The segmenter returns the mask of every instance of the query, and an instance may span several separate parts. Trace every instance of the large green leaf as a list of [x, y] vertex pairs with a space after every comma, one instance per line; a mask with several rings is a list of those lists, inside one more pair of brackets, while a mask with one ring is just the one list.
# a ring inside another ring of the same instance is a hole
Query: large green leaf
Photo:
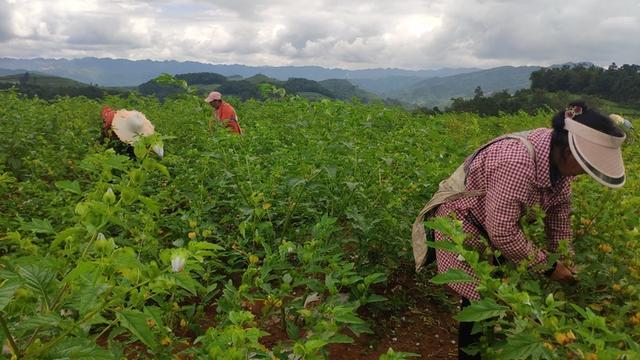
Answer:
[[464, 271], [465, 270], [458, 269], [449, 269], [447, 272], [438, 274], [431, 279], [431, 282], [435, 284], [460, 283], [466, 283], [473, 282], [476, 280]]
[[152, 319], [153, 319], [156, 324], [159, 328], [165, 328], [164, 323], [162, 319], [162, 312], [160, 308], [156, 306], [148, 306], [143, 309], [144, 313]]
[[427, 245], [432, 248], [437, 249], [449, 251], [455, 253], [459, 253], [460, 251], [456, 245], [456, 244], [450, 241], [436, 241], [438, 242], [426, 241]]
[[5, 280], [1, 283], [0, 288], [0, 310], [4, 309], [11, 301], [15, 292], [22, 284], [19, 278], [13, 277]]
[[69, 322], [65, 323], [61, 316], [53, 312], [52, 313], [45, 315], [36, 314], [27, 318], [20, 323], [21, 330], [26, 331], [33, 331], [39, 328], [62, 328], [69, 325], [68, 323]]
[[538, 337], [533, 334], [520, 333], [514, 336], [509, 337], [504, 346], [500, 346], [501, 350], [498, 359], [510, 360], [527, 359], [540, 359], [545, 357], [545, 349], [543, 345], [543, 341]]
[[46, 359], [65, 360], [114, 360], [118, 358], [113, 353], [98, 346], [94, 343], [86, 339], [74, 338], [67, 338], [56, 346], [47, 354], [42, 357]]
[[155, 335], [151, 330], [149, 326], [148, 320], [153, 320], [150, 316], [139, 311], [133, 310], [126, 310], [117, 314], [117, 318], [119, 319], [121, 325], [128, 330], [138, 339], [150, 348], [155, 349], [159, 346]]
[[80, 317], [83, 317], [88, 313], [102, 305], [101, 301], [98, 301], [109, 288], [111, 286], [100, 281], [99, 273], [95, 267], [92, 271], [81, 275], [79, 279], [72, 284], [73, 294], [70, 302], [74, 308], [78, 310]]
[[475, 301], [458, 313], [455, 317], [458, 321], [471, 322], [481, 321], [486, 319], [503, 315], [508, 309], [507, 307], [497, 304], [493, 299], [483, 299], [479, 301]]
[[62, 190], [68, 191], [75, 194], [82, 195], [82, 191], [78, 182], [76, 181], [63, 180], [61, 181], [56, 181], [55, 184], [56, 187]]
[[39, 293], [42, 297], [45, 303], [49, 308], [49, 293], [48, 295], [49, 288], [53, 281], [56, 273], [52, 269], [41, 264], [26, 264], [18, 267], [18, 272], [24, 281], [25, 285], [26, 286], [35, 292]]
[[138, 198], [147, 208], [150, 211], [156, 215], [159, 215], [159, 211], [160, 207], [156, 201], [148, 197], [139, 194]]
[[182, 272], [172, 273], [172, 275], [178, 285], [190, 293], [195, 296], [197, 295], [197, 288], [199, 285], [197, 281], [195, 281], [187, 271], [180, 271]]
[[21, 226], [21, 229], [31, 231], [35, 233], [52, 234], [56, 232], [55, 231], [49, 220], [32, 219], [31, 223], [26, 223]]

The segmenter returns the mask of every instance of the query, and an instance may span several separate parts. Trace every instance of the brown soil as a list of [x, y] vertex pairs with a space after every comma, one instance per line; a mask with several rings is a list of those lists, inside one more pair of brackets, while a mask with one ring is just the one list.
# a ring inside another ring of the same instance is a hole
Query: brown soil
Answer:
[[[413, 270], [392, 274], [387, 284], [377, 289], [377, 293], [389, 299], [389, 303], [397, 304], [394, 309], [379, 307], [367, 307], [360, 312], [360, 317], [369, 323], [373, 333], [358, 336], [348, 333], [355, 341], [351, 344], [333, 344], [328, 346], [329, 360], [354, 360], [377, 359], [391, 348], [396, 352], [406, 352], [418, 354], [420, 359], [435, 359], [448, 360], [457, 359], [457, 323], [451, 316], [455, 296], [437, 300], [428, 294], [442, 293], [442, 289], [436, 289], [428, 283], [429, 276], [416, 276]], [[277, 318], [261, 321], [260, 328], [270, 334], [260, 339], [261, 343], [269, 348], [281, 343], [291, 343]], [[127, 346], [125, 356], [129, 359], [141, 359], [148, 358], [144, 346], [137, 341]], [[191, 331], [178, 329], [175, 334], [184, 339], [184, 343], [174, 344], [174, 351], [179, 352], [190, 346], [196, 336]], [[205, 313], [199, 324], [202, 329], [215, 326], [216, 308], [213, 304], [205, 309]], [[247, 309], [256, 314], [256, 319], [260, 318], [263, 304], [259, 302], [247, 305]], [[106, 347], [106, 336], [98, 340], [99, 345]], [[181, 359], [190, 359], [186, 355]], [[127, 341], [124, 337], [117, 339]]]
[[[431, 286], [423, 275], [420, 279], [412, 271], [393, 274], [386, 286], [378, 289], [377, 293], [390, 299], [394, 298], [399, 300], [402, 305], [399, 311], [390, 309], [364, 309], [359, 315], [370, 324], [373, 334], [364, 334], [358, 337], [353, 334], [349, 334], [355, 341], [351, 344], [331, 344], [328, 348], [330, 360], [354, 360], [377, 359], [391, 348], [396, 352], [406, 352], [418, 354], [420, 359], [457, 359], [457, 323], [451, 316], [451, 310], [447, 310], [445, 304], [438, 304], [435, 299], [430, 298], [425, 294], [443, 292]], [[287, 335], [281, 326], [280, 322], [276, 322], [264, 329], [271, 335], [263, 337], [260, 342], [269, 348], [280, 342], [288, 341]], [[450, 302], [455, 302], [456, 297], [452, 294]], [[259, 311], [261, 305], [257, 305], [253, 310]]]
[[386, 286], [378, 289], [377, 293], [399, 304], [395, 310], [380, 311], [363, 314], [363, 318], [369, 322], [374, 333], [355, 337], [353, 344], [337, 344], [329, 346], [329, 360], [354, 360], [377, 359], [391, 348], [396, 352], [408, 352], [418, 354], [420, 359], [457, 359], [457, 321], [451, 318], [451, 305], [447, 306], [440, 302], [445, 301], [453, 303], [457, 298], [452, 295], [450, 299], [442, 299], [438, 301], [427, 294], [442, 293], [442, 289], [436, 289], [426, 280], [432, 276], [417, 276], [414, 271], [408, 270], [390, 275], [389, 281]]

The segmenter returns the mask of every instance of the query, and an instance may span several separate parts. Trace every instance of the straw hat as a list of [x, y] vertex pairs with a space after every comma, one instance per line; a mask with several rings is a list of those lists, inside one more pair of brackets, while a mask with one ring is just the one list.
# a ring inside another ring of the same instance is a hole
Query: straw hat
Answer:
[[587, 126], [567, 117], [565, 120], [565, 128], [568, 132], [568, 137], [570, 149], [575, 159], [586, 172], [597, 181], [606, 186], [613, 188], [621, 187], [625, 181], [625, 173], [621, 150], [622, 143], [626, 140], [626, 135], [618, 136], [613, 136]]
[[112, 127], [114, 132], [122, 142], [130, 144], [135, 142], [137, 136], [146, 136], [154, 134], [154, 127], [142, 112], [125, 110], [118, 110], [113, 118]]

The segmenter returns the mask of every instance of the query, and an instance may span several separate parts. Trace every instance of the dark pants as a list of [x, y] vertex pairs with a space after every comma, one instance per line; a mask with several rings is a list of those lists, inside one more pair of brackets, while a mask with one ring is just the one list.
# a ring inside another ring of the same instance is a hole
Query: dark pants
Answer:
[[[467, 346], [478, 342], [480, 338], [480, 333], [475, 334], [471, 334], [473, 328], [474, 322], [459, 322], [458, 347], [458, 356], [459, 360], [479, 360], [481, 359], [480, 355], [470, 355], [465, 352], [461, 349]], [[461, 310], [465, 308], [470, 305], [470, 301], [463, 297], [461, 308]]]

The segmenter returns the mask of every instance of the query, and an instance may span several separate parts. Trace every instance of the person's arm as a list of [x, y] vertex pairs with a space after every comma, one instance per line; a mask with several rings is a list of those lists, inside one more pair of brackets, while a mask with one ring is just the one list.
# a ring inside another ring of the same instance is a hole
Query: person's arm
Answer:
[[230, 106], [230, 111], [231, 113], [229, 117], [229, 120], [236, 122], [238, 121], [237, 116], [234, 109], [231, 107]]
[[516, 263], [533, 256], [532, 266], [546, 262], [546, 253], [537, 247], [526, 238], [519, 224], [523, 206], [532, 190], [534, 175], [534, 165], [530, 159], [515, 156], [513, 160], [501, 161], [492, 168], [487, 170], [487, 189], [485, 199], [485, 212], [486, 216], [485, 227], [492, 245], [502, 253], [509, 260]]

